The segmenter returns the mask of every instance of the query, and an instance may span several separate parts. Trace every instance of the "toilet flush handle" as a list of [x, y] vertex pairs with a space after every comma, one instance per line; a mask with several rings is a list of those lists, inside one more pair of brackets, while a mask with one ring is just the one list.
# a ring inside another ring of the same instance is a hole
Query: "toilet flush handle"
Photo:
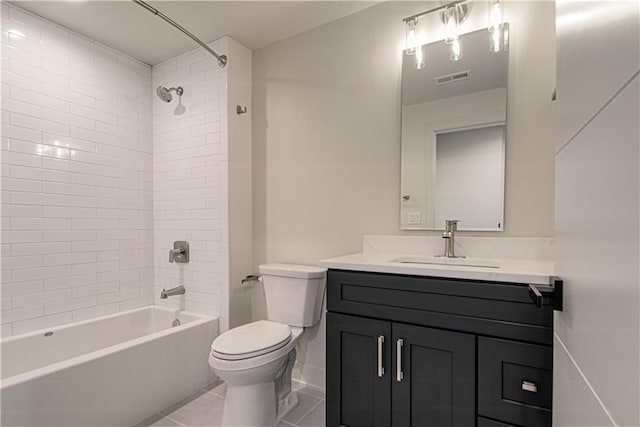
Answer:
[[241, 285], [244, 287], [250, 288], [254, 286], [256, 282], [261, 282], [262, 280], [262, 276], [258, 275], [246, 275], [241, 281]]

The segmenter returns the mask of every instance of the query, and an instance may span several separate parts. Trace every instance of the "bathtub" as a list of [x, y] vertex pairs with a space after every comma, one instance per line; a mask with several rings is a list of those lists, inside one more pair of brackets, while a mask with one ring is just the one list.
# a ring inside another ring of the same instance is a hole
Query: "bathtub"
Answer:
[[[1, 426], [131, 426], [183, 399], [215, 379], [208, 365], [209, 347], [218, 332], [218, 318], [154, 306], [142, 308], [9, 338], [1, 342], [1, 374], [0, 391]], [[171, 326], [175, 319], [179, 319], [180, 326]]]

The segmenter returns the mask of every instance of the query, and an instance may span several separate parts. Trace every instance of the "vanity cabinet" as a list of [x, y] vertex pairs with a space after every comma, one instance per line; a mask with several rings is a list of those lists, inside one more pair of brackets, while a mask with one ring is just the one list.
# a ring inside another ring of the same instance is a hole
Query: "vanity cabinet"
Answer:
[[416, 326], [395, 322], [388, 322], [332, 313], [328, 313], [328, 351], [327, 363], [342, 375], [333, 377], [328, 395], [329, 406], [341, 408], [328, 416], [328, 425], [342, 425], [352, 427], [388, 426], [442, 426], [465, 427], [474, 424], [475, 416], [475, 338], [470, 335]]
[[529, 296], [527, 284], [523, 284], [348, 271], [331, 269], [328, 273], [327, 356], [327, 427], [407, 427], [411, 426], [448, 427], [497, 427], [502, 426], [539, 427], [551, 426], [553, 308], [547, 304], [538, 309]]

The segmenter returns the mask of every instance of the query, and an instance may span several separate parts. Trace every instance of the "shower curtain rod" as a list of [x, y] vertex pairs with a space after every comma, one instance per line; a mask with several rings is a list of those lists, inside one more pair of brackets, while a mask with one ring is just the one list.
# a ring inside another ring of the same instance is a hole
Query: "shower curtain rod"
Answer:
[[183, 27], [176, 22], [145, 2], [141, 0], [131, 0], [135, 3], [139, 5], [155, 15], [161, 18], [188, 36], [211, 54], [217, 59], [218, 65], [222, 68], [226, 67], [227, 61], [227, 56], [223, 54], [224, 55], [218, 55], [215, 51], [210, 48], [202, 41]]

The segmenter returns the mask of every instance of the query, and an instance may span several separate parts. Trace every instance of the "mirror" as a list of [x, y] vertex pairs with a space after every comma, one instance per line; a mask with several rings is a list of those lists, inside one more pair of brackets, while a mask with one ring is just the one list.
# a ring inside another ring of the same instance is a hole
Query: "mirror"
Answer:
[[449, 45], [439, 41], [422, 46], [426, 68], [414, 69], [414, 56], [403, 54], [402, 81], [401, 196], [401, 230], [443, 230], [446, 218], [460, 220], [458, 230], [491, 231], [504, 231], [504, 191], [506, 132], [507, 120], [506, 108], [508, 69], [508, 51], [493, 52], [489, 50], [489, 33], [487, 28], [459, 36], [464, 56], [458, 61], [450, 61]]

